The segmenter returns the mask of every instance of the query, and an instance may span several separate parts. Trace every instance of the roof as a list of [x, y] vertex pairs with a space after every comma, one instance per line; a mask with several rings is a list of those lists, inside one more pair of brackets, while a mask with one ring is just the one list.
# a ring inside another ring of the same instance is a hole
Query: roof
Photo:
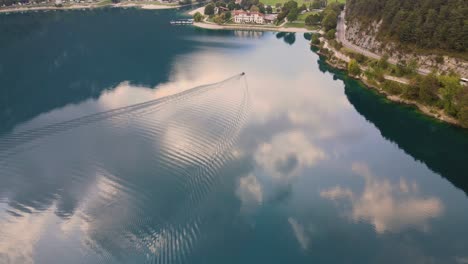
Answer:
[[277, 14], [270, 14], [263, 16], [266, 18], [264, 19], [271, 20], [275, 20], [277, 18]]
[[255, 15], [264, 17], [263, 16], [265, 15], [259, 12], [253, 12], [241, 10], [234, 10], [234, 15], [243, 15], [241, 14], [250, 15]]

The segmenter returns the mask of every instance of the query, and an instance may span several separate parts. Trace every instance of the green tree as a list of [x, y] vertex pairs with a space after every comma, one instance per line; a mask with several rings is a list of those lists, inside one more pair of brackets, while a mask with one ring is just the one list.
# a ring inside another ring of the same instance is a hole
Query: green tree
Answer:
[[271, 14], [273, 11], [272, 7], [270, 6], [272, 5], [268, 5], [266, 8], [266, 12], [267, 14]]
[[468, 128], [468, 106], [465, 106], [461, 108], [458, 113], [458, 119], [462, 127]]
[[287, 16], [288, 21], [292, 22], [293, 21], [297, 20], [299, 14], [299, 10], [296, 8], [294, 8], [290, 10]]
[[195, 22], [200, 22], [202, 21], [204, 17], [200, 12], [196, 12], [193, 17]]
[[382, 21], [379, 32], [379, 38], [398, 40], [406, 46], [411, 48], [414, 46], [433, 49], [439, 49], [447, 51], [465, 52], [468, 48], [468, 9], [467, 0], [358, 0], [348, 0], [346, 4], [347, 6], [346, 19], [352, 22], [356, 21], [368, 24], [373, 21], [378, 22]]
[[312, 15], [308, 15], [305, 20], [305, 24], [311, 26], [311, 25], [315, 25], [319, 24], [321, 19], [320, 16], [321, 15], [315, 14], [310, 14]]
[[435, 73], [428, 74], [430, 75], [420, 77], [419, 90], [419, 99], [423, 102], [427, 104], [434, 104], [438, 99], [438, 90], [440, 87], [439, 81]]
[[222, 15], [218, 15], [214, 16], [213, 21], [218, 24], [223, 24], [225, 20], [224, 18], [224, 14], [220, 14]]
[[320, 35], [318, 34], [312, 34], [311, 41], [312, 44], [315, 45], [319, 45], [320, 43]]
[[419, 90], [420, 90], [418, 81], [415, 79], [414, 79], [410, 81], [410, 84], [409, 84], [404, 92], [404, 96], [409, 99], [417, 100], [419, 97]]
[[384, 54], [379, 60], [378, 63], [378, 67], [380, 67], [382, 69], [387, 69], [389, 65], [388, 58], [389, 60], [389, 56], [388, 54]]
[[241, 0], [240, 4], [241, 8], [245, 10], [249, 10], [250, 9], [252, 5], [254, 5], [258, 6], [260, 2], [258, 1], [260, 0]]
[[259, 12], [260, 11], [258, 7], [255, 5], [253, 5], [250, 7], [250, 11], [253, 12]]
[[415, 59], [411, 59], [408, 64], [407, 67], [408, 74], [411, 74], [412, 75], [417, 73], [418, 67], [419, 66], [417, 60]]
[[304, 4], [303, 4], [299, 7], [298, 11], [299, 9], [299, 13], [303, 11], [306, 11], [307, 9], [306, 5]]
[[277, 21], [278, 23], [286, 18], [287, 14], [288, 16], [288, 11], [281, 11], [277, 16]]
[[320, 9], [322, 6], [322, 2], [319, 0], [315, 0], [310, 4], [310, 8], [313, 9]]
[[215, 7], [213, 3], [209, 3], [211, 4], [206, 5], [204, 10], [204, 14], [207, 15], [212, 16], [210, 15], [214, 15], [214, 9]]
[[442, 102], [445, 112], [450, 115], [455, 116], [457, 115], [459, 108], [456, 103], [457, 98], [463, 90], [463, 88], [459, 81], [459, 76], [453, 76], [443, 75], [439, 76], [439, 80], [442, 84], [442, 88], [439, 91], [442, 97]]
[[350, 75], [355, 76], [359, 76], [361, 74], [361, 70], [359, 65], [357, 61], [353, 59], [351, 59], [348, 64], [348, 71]]
[[298, 3], [295, 1], [291, 0], [283, 4], [283, 10], [285, 10], [289, 11], [295, 8], [296, 10], [298, 7]]
[[335, 29], [337, 25], [337, 19], [338, 15], [334, 10], [330, 10], [332, 11], [327, 12], [322, 21], [322, 24], [326, 32], [332, 29]]
[[230, 20], [232, 16], [231, 12], [228, 11], [224, 13], [224, 15], [225, 21], [229, 21]]
[[259, 12], [265, 14], [265, 5], [263, 3], [259, 2], [257, 6], [258, 6], [259, 10]]
[[325, 37], [327, 39], [332, 40], [330, 39], [335, 39], [336, 31], [335, 29], [330, 29], [330, 30], [326, 32]]
[[417, 72], [418, 66], [418, 64], [416, 60], [415, 59], [411, 59], [407, 64], [406, 60], [401, 60], [397, 63], [396, 68], [396, 74], [399, 76], [409, 75], [413, 75]]
[[460, 123], [463, 127], [468, 128], [468, 87], [463, 87], [461, 91], [459, 93], [459, 100], [458, 104], [459, 106], [459, 110], [457, 116], [458, 119]]

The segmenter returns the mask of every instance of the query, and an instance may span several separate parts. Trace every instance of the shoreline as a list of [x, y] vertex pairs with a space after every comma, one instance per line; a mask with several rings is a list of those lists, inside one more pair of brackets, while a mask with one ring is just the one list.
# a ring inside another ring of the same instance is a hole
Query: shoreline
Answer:
[[201, 28], [213, 30], [242, 30], [265, 31], [283, 32], [306, 33], [317, 33], [320, 31], [316, 30], [311, 30], [304, 28], [298, 28], [290, 27], [292, 28], [284, 27], [279, 27], [271, 26], [273, 27], [265, 26], [261, 26], [241, 24], [237, 25], [236, 24], [228, 25], [220, 25], [212, 23], [200, 22], [196, 22], [192, 25], [199, 28]]
[[202, 14], [204, 13], [204, 10], [205, 6], [201, 6], [203, 7], [199, 7], [195, 9], [187, 11], [186, 14], [190, 15], [191, 16], [196, 15], [194, 14], [198, 12]]
[[[443, 110], [425, 105], [417, 101], [405, 98], [400, 95], [392, 94], [382, 88], [380, 83], [371, 82], [364, 76], [351, 76], [347, 71], [347, 63], [350, 58], [333, 48], [324, 38], [320, 38], [321, 42], [326, 50], [330, 51], [331, 54], [322, 52], [318, 46], [310, 44], [319, 48], [317, 53], [325, 58], [325, 62], [333, 68], [346, 71], [346, 75], [361, 82], [365, 88], [372, 89], [390, 101], [395, 103], [414, 106], [420, 113], [446, 123], [464, 128], [458, 120], [446, 114]], [[166, 9], [172, 9], [181, 7], [182, 5], [151, 4], [147, 2], [142, 3], [134, 2], [122, 2], [120, 3], [110, 3], [102, 4], [96, 3], [85, 5], [80, 4], [60, 7], [52, 6], [17, 7], [13, 8], [0, 9], [0, 14], [5, 13], [27, 12], [38, 11], [73, 10], [93, 9], [106, 7], [119, 8], [137, 8], [149, 10]], [[212, 30], [239, 30], [260, 31], [279, 32], [302, 33], [320, 33], [320, 30], [311, 30], [303, 28], [241, 24], [220, 25], [206, 21], [193, 23], [194, 27]], [[403, 79], [391, 76], [385, 76], [385, 80], [396, 82], [401, 84], [408, 85], [407, 81]], [[198, 12], [203, 11], [204, 7], [195, 8], [184, 13], [192, 15]], [[360, 65], [361, 71], [365, 70]]]
[[[354, 76], [350, 75], [347, 71], [346, 61], [341, 57], [344, 55], [337, 51], [329, 45], [327, 41], [323, 41], [324, 45], [333, 54], [327, 54], [320, 51], [320, 47], [316, 45], [310, 44], [313, 46], [319, 48], [317, 53], [325, 58], [325, 62], [332, 68], [341, 70], [345, 71], [347, 76], [361, 82], [364, 87], [376, 91], [377, 93], [393, 103], [405, 105], [413, 107], [420, 113], [424, 115], [435, 119], [438, 121], [453, 125], [457, 127], [464, 128], [459, 121], [452, 117], [448, 115], [441, 109], [437, 109], [423, 104], [414, 100], [404, 98], [400, 95], [395, 95], [390, 93], [386, 91], [381, 87], [379, 83], [371, 83], [368, 79], [363, 76]], [[407, 83], [397, 80], [397, 77], [390, 76], [386, 76], [385, 79], [391, 81], [407, 85]], [[361, 70], [363, 70], [361, 66]]]
[[3, 8], [0, 9], [0, 13], [13, 13], [24, 12], [45, 11], [68, 10], [91, 9], [101, 8], [105, 7], [120, 8], [137, 8], [149, 10], [166, 9], [172, 9], [181, 7], [181, 5], [174, 5], [154, 4], [150, 4], [147, 2], [143, 3], [133, 2], [123, 2], [119, 3], [108, 3], [102, 4], [98, 3], [88, 4], [75, 4], [58, 7], [53, 5], [49, 6], [33, 6], [25, 7]]

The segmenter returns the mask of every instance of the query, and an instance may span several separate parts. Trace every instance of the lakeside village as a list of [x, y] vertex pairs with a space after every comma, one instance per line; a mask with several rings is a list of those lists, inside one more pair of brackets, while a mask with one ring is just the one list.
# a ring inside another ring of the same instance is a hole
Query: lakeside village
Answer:
[[[211, 2], [204, 7], [198, 10], [193, 16], [194, 21], [199, 23], [223, 25], [230, 26], [228, 25], [242, 24], [246, 26], [262, 26], [292, 28], [301, 28], [310, 31], [317, 30], [327, 14], [325, 11], [329, 5], [326, 0], [303, 1], [301, 5], [296, 1], [292, 0], [285, 2], [278, 2], [267, 0], [270, 4], [266, 5], [258, 0], [242, 0], [228, 1], [216, 1]], [[345, 4], [334, 3], [334, 8], [342, 9]]]

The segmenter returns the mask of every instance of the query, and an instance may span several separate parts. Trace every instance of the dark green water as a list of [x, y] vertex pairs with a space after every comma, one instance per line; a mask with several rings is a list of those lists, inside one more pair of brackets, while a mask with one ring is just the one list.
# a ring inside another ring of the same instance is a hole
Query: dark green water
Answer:
[[422, 116], [410, 108], [391, 104], [340, 72], [331, 69], [311, 50], [303, 34], [281, 34], [254, 32], [210, 31], [183, 26], [171, 27], [168, 21], [182, 15], [176, 10], [105, 9], [101, 10], [0, 15], [0, 263], [468, 263], [468, 133]]

